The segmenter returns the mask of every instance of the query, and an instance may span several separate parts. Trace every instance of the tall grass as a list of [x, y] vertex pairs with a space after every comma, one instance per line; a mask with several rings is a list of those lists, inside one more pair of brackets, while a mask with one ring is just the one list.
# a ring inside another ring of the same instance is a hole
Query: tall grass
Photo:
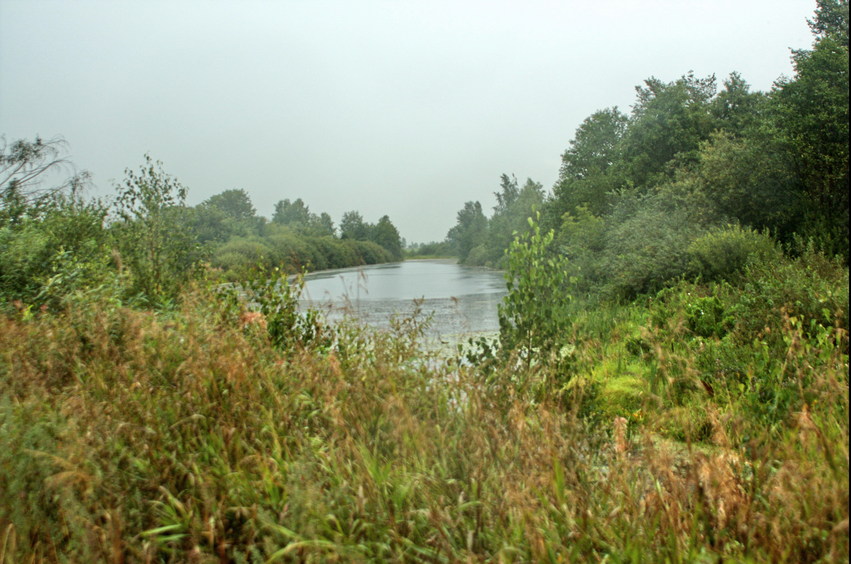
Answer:
[[[712, 383], [712, 397], [700, 383], [704, 373], [694, 344], [681, 338], [688, 319], [671, 316], [665, 331], [653, 324], [651, 311], [640, 307], [595, 314], [575, 322], [572, 384], [542, 363], [519, 375], [513, 363], [491, 366], [489, 375], [462, 362], [423, 362], [416, 321], [396, 324], [394, 334], [378, 334], [346, 323], [280, 339], [263, 323], [210, 292], [197, 290], [184, 296], [181, 309], [166, 314], [124, 309], [107, 302], [83, 301], [59, 315], [5, 316], [0, 325], [0, 562], [288, 562], [293, 561], [542, 562], [848, 561], [848, 340], [841, 326], [814, 332], [788, 316], [780, 326], [782, 351], [756, 349], [738, 359], [741, 375]], [[626, 413], [626, 436], [615, 436], [611, 414], [601, 416], [592, 408], [605, 392], [592, 375], [616, 376], [630, 365], [647, 391], [641, 397], [641, 415]], [[774, 412], [755, 409], [769, 384], [785, 391]]]

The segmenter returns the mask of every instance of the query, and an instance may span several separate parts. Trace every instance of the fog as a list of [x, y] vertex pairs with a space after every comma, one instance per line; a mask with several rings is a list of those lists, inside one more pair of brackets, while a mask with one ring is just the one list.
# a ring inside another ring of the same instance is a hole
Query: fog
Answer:
[[137, 168], [147, 152], [189, 188], [189, 205], [231, 188], [246, 189], [260, 214], [270, 218], [276, 201], [301, 197], [314, 213], [327, 212], [338, 222], [344, 211], [357, 210], [371, 223], [387, 213], [408, 242], [442, 240], [466, 200], [479, 200], [489, 209], [501, 173], [515, 174], [522, 183], [528, 176], [550, 188], [557, 177], [561, 156], [579, 124], [594, 111], [615, 105], [627, 112], [634, 99], [634, 87], [652, 76], [670, 82], [692, 70], [698, 77], [715, 74], [719, 82], [736, 70], [757, 90], [768, 90], [780, 75], [791, 75], [790, 49], [809, 48], [812, 39], [806, 21], [815, 9], [815, 1], [763, 0], [749, 1], [634, 0], [489, 2], [479, 1], [377, 2], [373, 1], [163, 2], [24, 1], [0, 0], [0, 132], [7, 140], [64, 137], [75, 167], [92, 172], [92, 195], [109, 196], [127, 167]]

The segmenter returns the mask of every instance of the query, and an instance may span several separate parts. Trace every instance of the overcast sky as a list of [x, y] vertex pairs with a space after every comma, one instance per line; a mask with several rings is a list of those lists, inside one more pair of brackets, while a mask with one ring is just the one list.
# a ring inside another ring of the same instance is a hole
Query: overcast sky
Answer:
[[344, 212], [357, 209], [371, 223], [387, 213], [409, 243], [443, 239], [465, 201], [478, 200], [490, 211], [502, 172], [516, 175], [521, 184], [528, 176], [550, 189], [557, 176], [561, 156], [582, 120], [598, 109], [614, 106], [629, 112], [637, 86], [651, 76], [670, 82], [691, 70], [701, 77], [714, 73], [720, 82], [733, 71], [739, 71], [755, 90], [769, 90], [778, 76], [791, 75], [790, 48], [810, 48], [812, 37], [805, 21], [815, 10], [815, 0], [754, 0], [386, 1], [92, 1], [0, 0], [0, 132], [7, 140], [64, 137], [76, 167], [93, 173], [94, 195], [110, 195], [127, 167], [138, 168], [146, 151], [189, 188], [189, 205], [231, 188], [246, 189], [259, 213], [270, 218], [277, 200], [302, 198], [314, 213], [328, 212], [337, 223]]

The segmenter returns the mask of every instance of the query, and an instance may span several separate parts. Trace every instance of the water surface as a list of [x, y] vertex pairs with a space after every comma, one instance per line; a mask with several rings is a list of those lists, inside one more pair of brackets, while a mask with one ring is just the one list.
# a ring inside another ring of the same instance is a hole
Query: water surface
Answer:
[[414, 260], [402, 262], [317, 272], [306, 276], [302, 304], [322, 310], [331, 321], [349, 315], [363, 322], [380, 328], [389, 327], [391, 315], [411, 315], [419, 303], [423, 315], [432, 315], [429, 335], [456, 340], [471, 334], [498, 331], [497, 307], [506, 292], [503, 273], [495, 270], [461, 266], [451, 260]]

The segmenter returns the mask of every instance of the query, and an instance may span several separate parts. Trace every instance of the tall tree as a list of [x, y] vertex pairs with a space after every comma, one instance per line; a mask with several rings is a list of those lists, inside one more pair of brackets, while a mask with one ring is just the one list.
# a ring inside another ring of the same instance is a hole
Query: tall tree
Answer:
[[402, 245], [400, 236], [398, 230], [393, 224], [388, 216], [385, 215], [380, 218], [373, 231], [372, 241], [378, 244], [389, 252], [395, 260], [401, 260], [402, 256]]
[[706, 139], [716, 126], [716, 121], [710, 110], [710, 102], [716, 92], [715, 76], [700, 79], [690, 73], [675, 81], [667, 84], [656, 78], [647, 79], [643, 87], [636, 87], [637, 99], [621, 145], [622, 150], [619, 162], [619, 183], [623, 186], [632, 186], [644, 190], [670, 178], [673, 169], [672, 162], [676, 156], [680, 165], [695, 160], [700, 142]]
[[368, 240], [370, 233], [370, 226], [364, 222], [362, 215], [356, 211], [350, 211], [343, 214], [340, 224], [340, 236], [342, 239], [363, 240]]
[[449, 231], [446, 239], [457, 252], [461, 263], [465, 262], [473, 249], [486, 241], [488, 221], [483, 213], [481, 204], [477, 201], [467, 201], [457, 215], [457, 223]]
[[299, 198], [292, 202], [288, 199], [282, 200], [275, 204], [274, 213], [272, 219], [273, 222], [294, 227], [302, 226], [306, 226], [310, 223], [311, 217], [311, 213], [308, 206]]
[[256, 218], [256, 211], [247, 192], [241, 189], [231, 189], [211, 197], [202, 204], [219, 210], [227, 217], [233, 220], [243, 222], [247, 222]]
[[598, 216], [608, 210], [612, 190], [616, 187], [609, 173], [609, 169], [618, 157], [618, 148], [627, 126], [628, 117], [615, 107], [596, 112], [584, 120], [577, 130], [569, 148], [562, 154], [562, 163], [558, 179], [553, 188], [553, 196], [547, 206], [543, 221], [547, 226], [556, 227], [560, 225], [562, 214], [571, 213], [580, 205]]
[[795, 75], [793, 79], [779, 82], [773, 96], [777, 110], [777, 127], [790, 159], [802, 185], [802, 190], [809, 204], [805, 210], [803, 234], [817, 240], [824, 250], [848, 256], [849, 200], [849, 62], [848, 39], [848, 3], [842, 0], [832, 1], [819, 1], [819, 8], [811, 25], [816, 37], [812, 50], [800, 50], [793, 53]]
[[196, 239], [185, 221], [187, 189], [176, 179], [164, 172], [161, 162], [155, 161], [146, 153], [144, 165], [136, 172], [128, 168], [124, 182], [117, 186], [116, 212], [120, 221], [113, 226], [123, 261], [132, 271], [134, 288], [150, 300], [170, 299], [176, 295], [181, 283], [189, 278], [197, 259]]

